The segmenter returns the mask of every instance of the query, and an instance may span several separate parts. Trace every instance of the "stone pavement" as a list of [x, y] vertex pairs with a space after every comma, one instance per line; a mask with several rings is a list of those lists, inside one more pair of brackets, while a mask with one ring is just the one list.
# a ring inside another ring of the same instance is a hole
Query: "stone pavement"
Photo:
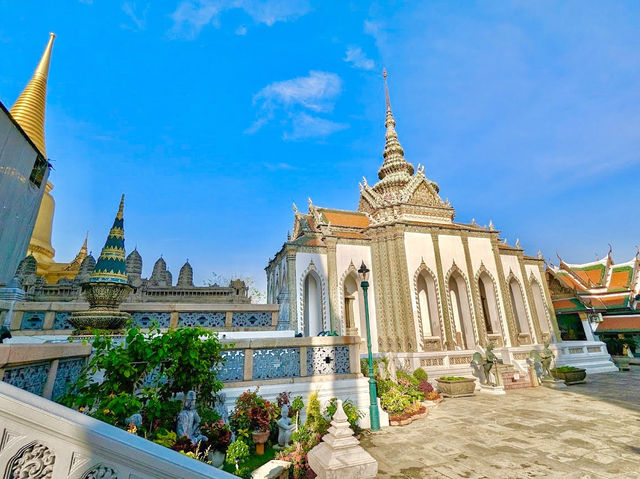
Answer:
[[631, 372], [591, 375], [587, 384], [571, 386], [564, 390], [552, 390], [542, 387], [510, 391], [502, 397], [477, 394], [473, 397], [446, 399], [426, 418], [403, 427], [391, 427], [379, 432], [364, 435], [360, 444], [379, 461], [379, 478], [463, 478], [467, 479], [556, 478], [570, 479], [623, 478], [640, 478], [640, 366], [632, 366]]

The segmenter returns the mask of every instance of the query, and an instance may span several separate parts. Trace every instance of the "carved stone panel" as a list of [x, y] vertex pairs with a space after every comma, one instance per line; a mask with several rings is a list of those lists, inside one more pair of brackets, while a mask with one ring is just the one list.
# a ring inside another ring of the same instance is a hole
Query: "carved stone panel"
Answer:
[[325, 347], [311, 347], [307, 349], [307, 373], [309, 376], [322, 375], [350, 374], [349, 346], [327, 346]]
[[178, 325], [182, 327], [194, 327], [199, 326], [201, 327], [220, 328], [225, 326], [225, 318], [226, 314], [223, 312], [193, 312], [191, 313], [180, 313], [178, 319]]
[[253, 380], [283, 378], [300, 377], [300, 348], [277, 348], [275, 349], [255, 349], [253, 357]]
[[55, 462], [55, 456], [51, 450], [42, 444], [34, 443], [22, 449], [12, 460], [8, 468], [9, 473], [7, 479], [51, 479], [53, 476], [53, 466]]
[[222, 352], [222, 357], [226, 360], [218, 372], [218, 380], [225, 382], [242, 381], [244, 378], [244, 361], [245, 355], [243, 350], [226, 350]]
[[82, 476], [82, 479], [118, 479], [118, 475], [114, 468], [104, 465], [97, 465], [93, 467]]

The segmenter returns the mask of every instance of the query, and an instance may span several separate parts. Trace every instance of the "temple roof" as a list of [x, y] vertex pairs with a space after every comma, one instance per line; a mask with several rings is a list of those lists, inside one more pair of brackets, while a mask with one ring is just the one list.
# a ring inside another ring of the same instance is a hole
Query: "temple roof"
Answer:
[[597, 325], [597, 333], [608, 332], [614, 333], [619, 332], [635, 332], [640, 331], [640, 315], [628, 315], [626, 316], [610, 316], [603, 318], [602, 322]]
[[585, 310], [606, 311], [623, 311], [632, 308], [634, 298], [638, 295], [640, 287], [640, 259], [638, 254], [632, 259], [624, 263], [614, 264], [610, 250], [606, 257], [596, 261], [580, 264], [570, 264], [565, 262], [559, 257], [560, 263], [558, 267], [551, 266], [547, 268], [547, 275], [555, 309], [559, 312], [568, 312]]
[[31, 79], [12, 107], [10, 112], [15, 121], [19, 124], [27, 135], [38, 149], [42, 155], [46, 158], [45, 135], [44, 131], [45, 121], [46, 96], [48, 75], [51, 55], [55, 34], [51, 33], [48, 43], [33, 75]]

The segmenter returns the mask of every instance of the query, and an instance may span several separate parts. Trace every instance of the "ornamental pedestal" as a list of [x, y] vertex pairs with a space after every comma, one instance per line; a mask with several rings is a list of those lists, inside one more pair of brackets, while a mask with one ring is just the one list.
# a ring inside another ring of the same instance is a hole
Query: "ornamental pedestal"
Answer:
[[133, 289], [130, 285], [125, 284], [102, 282], [90, 282], [82, 284], [82, 289], [90, 305], [89, 311], [78, 311], [73, 313], [68, 321], [77, 329], [83, 331], [96, 329], [105, 330], [119, 330], [123, 328], [127, 321], [131, 318], [130, 314], [119, 310], [119, 306], [127, 297]]

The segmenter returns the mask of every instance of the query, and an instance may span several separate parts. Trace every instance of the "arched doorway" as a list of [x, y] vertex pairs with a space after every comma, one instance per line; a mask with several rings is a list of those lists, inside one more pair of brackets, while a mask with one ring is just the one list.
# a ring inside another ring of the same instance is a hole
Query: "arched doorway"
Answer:
[[443, 340], [440, 322], [440, 316], [437, 298], [437, 289], [435, 279], [428, 271], [422, 270], [418, 275], [416, 283], [417, 301], [419, 316], [419, 320], [422, 327], [423, 338], [423, 344], [426, 350], [441, 349]]
[[496, 291], [495, 284], [489, 275], [485, 270], [478, 278], [478, 286], [482, 312], [486, 329], [488, 335], [500, 335], [502, 338], [502, 331], [499, 314], [497, 298], [495, 292]]
[[541, 331], [543, 335], [550, 339], [550, 328], [548, 320], [548, 310], [544, 299], [542, 290], [536, 279], [532, 279], [531, 284], [534, 302], [536, 309], [538, 323]]
[[320, 278], [314, 272], [310, 272], [306, 277], [304, 281], [304, 328], [303, 332], [305, 336], [317, 336], [323, 329], [322, 306], [322, 291]]
[[351, 273], [345, 278], [343, 287], [345, 330], [345, 334], [354, 336], [359, 335], [366, 338], [366, 324], [364, 323], [363, 302], [361, 293], [358, 287], [359, 286], [358, 279], [355, 275], [355, 273]]
[[456, 345], [461, 349], [472, 349], [475, 345], [475, 341], [472, 316], [470, 302], [467, 291], [466, 283], [462, 275], [456, 270], [449, 278], [448, 286], [451, 306], [451, 312], [455, 330], [454, 332]]
[[516, 325], [519, 336], [519, 340], [525, 340], [525, 334], [528, 338], [528, 341], [531, 342], [531, 335], [528, 324], [523, 293], [519, 284], [513, 276], [509, 282], [510, 297], [516, 321]]

